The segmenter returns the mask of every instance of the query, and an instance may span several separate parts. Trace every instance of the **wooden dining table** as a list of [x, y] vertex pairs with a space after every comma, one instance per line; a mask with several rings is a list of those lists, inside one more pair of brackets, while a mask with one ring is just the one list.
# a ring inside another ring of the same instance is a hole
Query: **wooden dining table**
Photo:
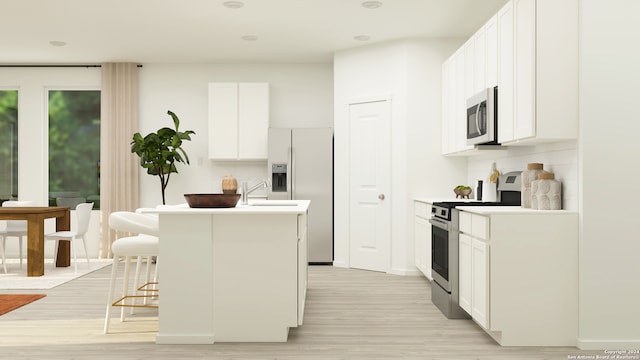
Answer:
[[[27, 220], [27, 276], [44, 276], [44, 220], [48, 218], [56, 218], [56, 231], [70, 230], [70, 207], [0, 207], [0, 220]], [[67, 240], [59, 243], [56, 261], [56, 267], [66, 267], [70, 266], [70, 244]]]

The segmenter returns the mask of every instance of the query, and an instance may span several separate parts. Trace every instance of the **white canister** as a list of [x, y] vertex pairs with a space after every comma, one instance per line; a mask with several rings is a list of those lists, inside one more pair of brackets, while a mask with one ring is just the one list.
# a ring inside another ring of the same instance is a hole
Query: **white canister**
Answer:
[[532, 192], [531, 191], [531, 184], [536, 178], [537, 174], [543, 171], [543, 163], [529, 163], [527, 166], [527, 170], [522, 172], [521, 183], [521, 207], [526, 208], [532, 208], [531, 203]]
[[562, 197], [561, 192], [561, 182], [554, 179], [554, 174], [549, 172], [545, 172], [537, 174], [537, 180], [534, 180], [531, 185], [532, 197], [532, 208], [540, 210], [561, 210], [561, 201]]
[[483, 182], [482, 193], [482, 201], [487, 202], [493, 202], [497, 201], [497, 184], [492, 182], [485, 182], [484, 184]]

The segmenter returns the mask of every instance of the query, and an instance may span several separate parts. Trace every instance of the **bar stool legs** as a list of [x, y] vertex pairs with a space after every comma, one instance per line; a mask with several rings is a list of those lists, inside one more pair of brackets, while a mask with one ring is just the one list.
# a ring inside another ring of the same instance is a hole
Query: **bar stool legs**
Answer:
[[[140, 235], [136, 236], [122, 238], [115, 241], [112, 246], [114, 257], [107, 304], [104, 327], [104, 333], [108, 334], [112, 308], [117, 306], [121, 308], [120, 317], [121, 321], [125, 321], [125, 307], [138, 308], [158, 308], [158, 304], [154, 304], [149, 301], [152, 297], [158, 297], [157, 283], [147, 281], [144, 285], [137, 287], [133, 292], [129, 292], [130, 265], [133, 258], [136, 258], [137, 265], [135, 273], [135, 280], [136, 284], [140, 273], [139, 261], [143, 257], [148, 257], [149, 261], [147, 271], [147, 280], [150, 276], [150, 262], [151, 256], [157, 256], [158, 250], [158, 238], [153, 236]], [[121, 256], [125, 264], [122, 295], [119, 299], [114, 300], [115, 288], [118, 274], [118, 270]], [[137, 303], [135, 299], [145, 299], [142, 304]], [[138, 291], [144, 292], [142, 295]], [[157, 279], [157, 272], [155, 276]]]

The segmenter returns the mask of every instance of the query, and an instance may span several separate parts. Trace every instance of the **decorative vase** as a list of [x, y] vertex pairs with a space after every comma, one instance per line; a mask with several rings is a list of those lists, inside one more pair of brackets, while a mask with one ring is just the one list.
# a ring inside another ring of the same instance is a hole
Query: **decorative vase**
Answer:
[[222, 179], [222, 190], [224, 194], [236, 194], [237, 192], [238, 185], [237, 181], [234, 176], [229, 175], [225, 175]]
[[549, 172], [542, 172], [537, 175], [537, 179], [533, 181], [531, 185], [532, 201], [532, 208], [539, 210], [561, 210], [561, 185], [560, 181], [556, 180], [554, 174]]
[[521, 185], [521, 207], [526, 208], [532, 208], [531, 201], [532, 195], [531, 188], [531, 184], [536, 178], [537, 174], [543, 172], [543, 163], [529, 163], [527, 166], [527, 170], [522, 172]]

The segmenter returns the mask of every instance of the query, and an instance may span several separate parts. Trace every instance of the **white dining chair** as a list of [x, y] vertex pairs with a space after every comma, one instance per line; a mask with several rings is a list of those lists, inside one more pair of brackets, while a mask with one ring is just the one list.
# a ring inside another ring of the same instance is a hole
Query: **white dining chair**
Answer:
[[76, 230], [58, 231], [51, 233], [45, 235], [45, 240], [49, 240], [56, 241], [54, 256], [57, 256], [59, 245], [59, 241], [70, 241], [71, 251], [73, 256], [75, 271], [77, 274], [77, 259], [75, 246], [74, 242], [79, 239], [82, 240], [89, 269], [90, 267], [90, 263], [86, 241], [86, 233], [87, 233], [91, 216], [91, 211], [93, 207], [94, 203], [81, 203], [76, 206], [75, 211], [77, 219]]
[[[2, 257], [2, 261], [5, 273], [7, 273], [6, 256], [5, 252], [6, 246], [6, 241], [7, 237], [16, 237], [19, 241], [19, 253], [20, 269], [22, 269], [23, 258], [22, 254], [23, 244], [23, 238], [27, 236], [27, 220], [7, 220], [5, 229], [0, 231], [0, 237], [2, 238], [0, 242], [0, 249]], [[33, 201], [6, 201], [2, 203], [2, 207], [10, 207], [31, 206], [35, 205]]]

